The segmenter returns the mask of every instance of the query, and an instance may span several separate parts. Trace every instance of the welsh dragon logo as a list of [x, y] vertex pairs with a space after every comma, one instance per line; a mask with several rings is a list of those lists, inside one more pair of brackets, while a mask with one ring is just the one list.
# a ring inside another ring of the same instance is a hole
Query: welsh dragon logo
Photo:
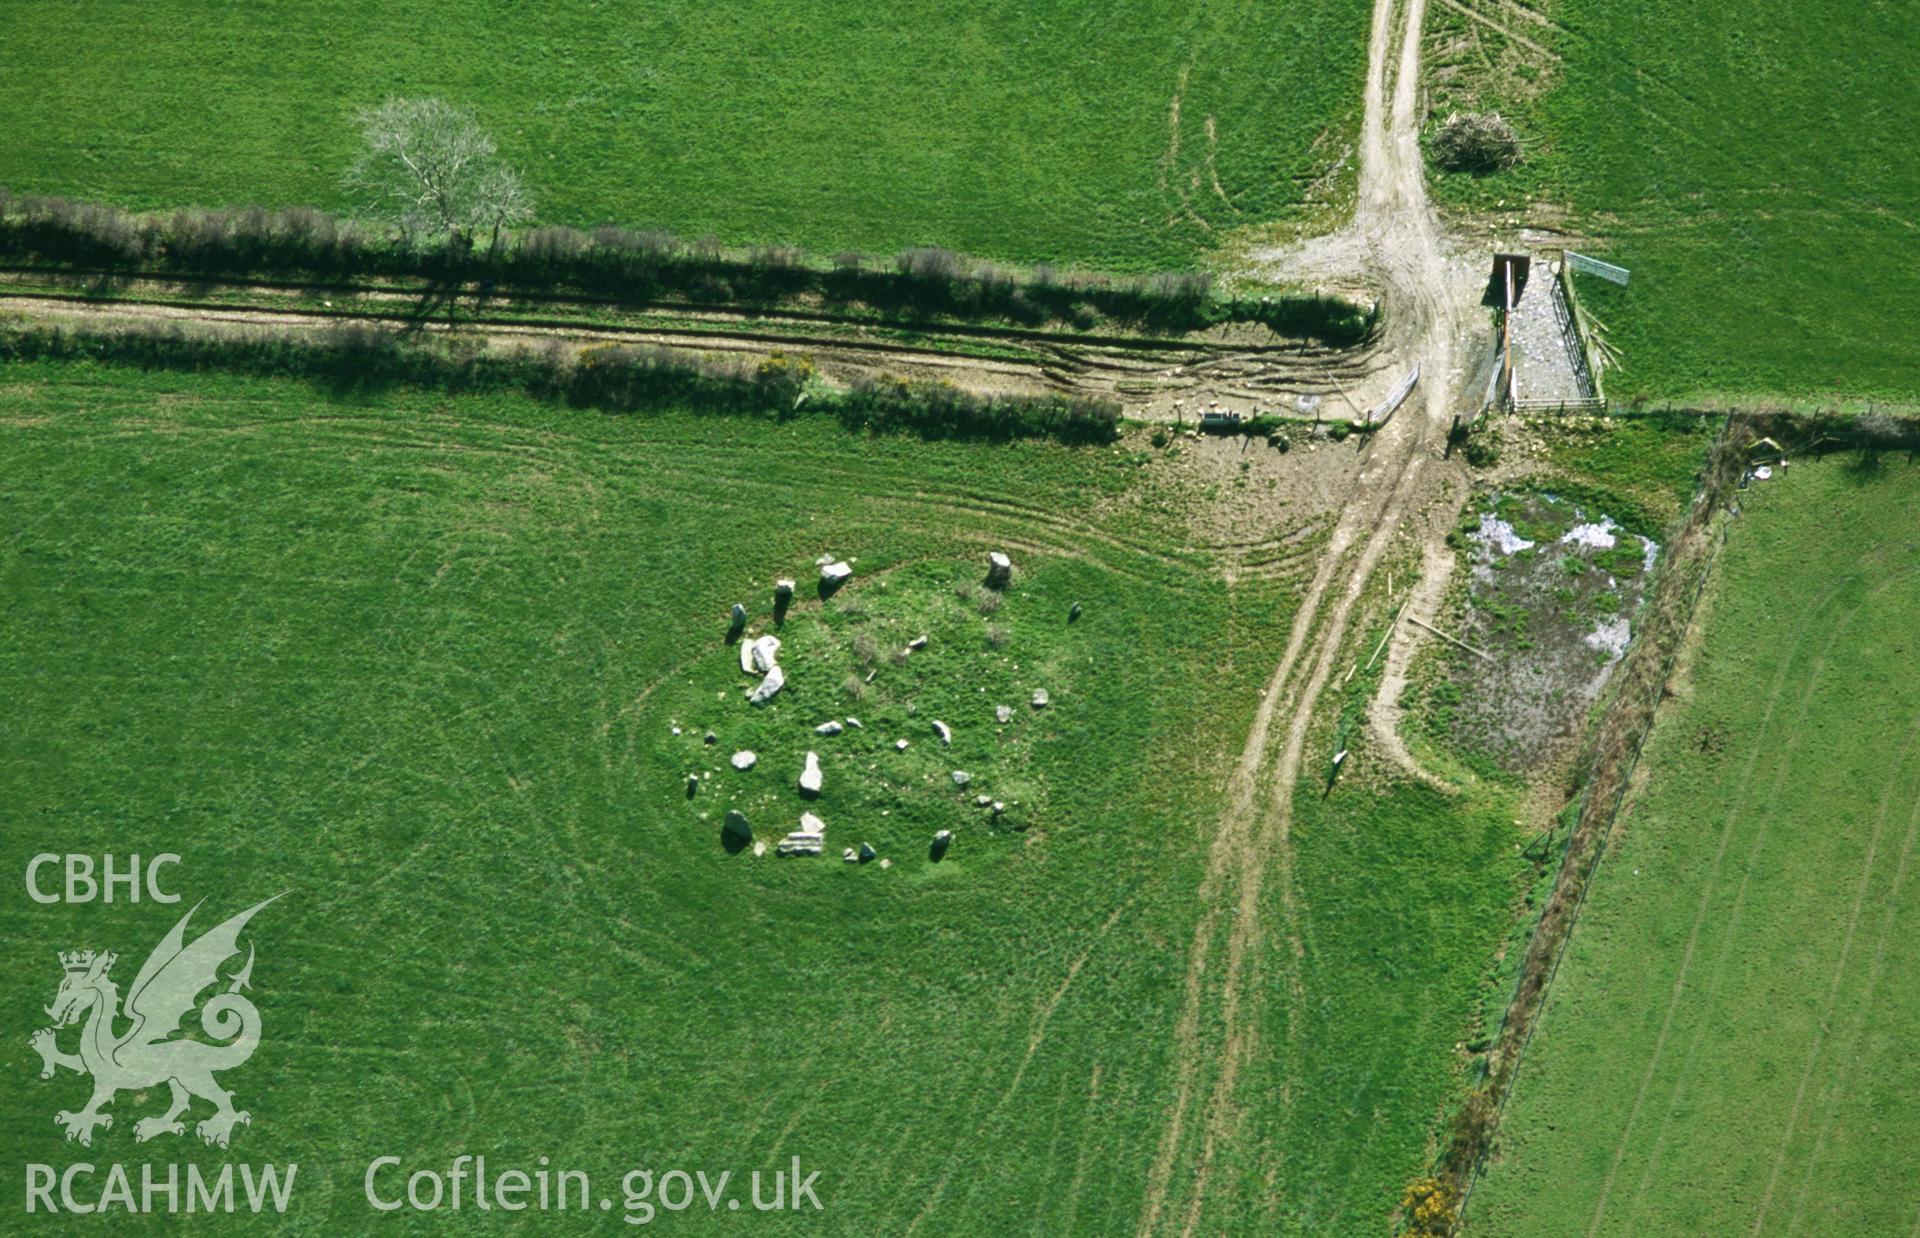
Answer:
[[[130, 986], [123, 1011], [118, 987], [108, 975], [118, 956], [110, 952], [60, 952], [64, 975], [52, 1005], [44, 1009], [54, 1025], [35, 1032], [29, 1042], [43, 1060], [42, 1078], [52, 1078], [59, 1066], [92, 1077], [93, 1095], [80, 1112], [62, 1111], [55, 1118], [68, 1137], [90, 1147], [96, 1128], [111, 1128], [113, 1117], [101, 1111], [119, 1091], [151, 1089], [165, 1082], [171, 1088], [171, 1102], [165, 1114], [142, 1118], [133, 1125], [136, 1141], [185, 1132], [180, 1118], [196, 1097], [212, 1103], [216, 1111], [195, 1127], [205, 1142], [226, 1148], [235, 1125], [250, 1124], [249, 1112], [233, 1108], [232, 1094], [217, 1082], [214, 1074], [242, 1065], [258, 1047], [261, 1022], [257, 1008], [240, 990], [249, 987], [254, 955], [249, 943], [247, 961], [232, 977], [227, 989], [199, 1006], [199, 1029], [217, 1044], [177, 1035], [201, 993], [218, 982], [217, 969], [238, 952], [238, 935], [250, 919], [274, 899], [268, 898], [184, 945], [186, 927], [198, 905], [184, 914], [146, 960]], [[59, 1030], [85, 1020], [77, 1055], [60, 1051], [55, 1041]], [[122, 1034], [114, 1026], [129, 1021], [132, 1026]]]

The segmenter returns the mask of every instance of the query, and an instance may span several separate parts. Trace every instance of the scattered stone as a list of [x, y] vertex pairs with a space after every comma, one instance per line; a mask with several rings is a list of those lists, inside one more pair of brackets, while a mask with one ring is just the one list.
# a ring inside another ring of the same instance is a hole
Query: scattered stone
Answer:
[[985, 807], [993, 802], [991, 796], [984, 794], [976, 795], [974, 803], [978, 807]]
[[909, 745], [909, 741], [903, 738], [896, 740], [894, 747], [899, 751], [904, 751], [908, 749]]
[[1004, 588], [1010, 581], [1012, 566], [1008, 556], [1000, 552], [990, 552], [987, 581], [991, 587]]
[[952, 733], [950, 727], [943, 721], [936, 720], [931, 723], [933, 729], [940, 739], [943, 746], [950, 746], [952, 741]]
[[1038, 689], [1032, 694], [1031, 705], [1036, 710], [1046, 708], [1050, 702], [1050, 697], [1046, 689]]
[[908, 642], [907, 648], [911, 650], [917, 650], [925, 648], [929, 642], [929, 638], [923, 634], [913, 639]]
[[696, 795], [699, 787], [699, 776], [695, 773], [688, 773], [686, 783], [686, 796], [690, 799]]
[[840, 734], [845, 729], [840, 721], [830, 720], [815, 727], [816, 733], [823, 736], [832, 736]]
[[770, 635], [764, 635], [752, 643], [749, 650], [751, 661], [750, 669], [765, 674], [775, 667], [778, 653], [781, 647], [780, 638]]
[[843, 861], [847, 863], [855, 863], [859, 860], [858, 852], [853, 848], [850, 847], [843, 850]]
[[1082, 613], [1082, 607], [1080, 603], [1076, 602], [1071, 607], [1069, 613], [1069, 623], [1077, 622]]
[[991, 806], [992, 815], [997, 816], [1001, 815], [1005, 812], [1006, 806], [1004, 802], [994, 801]]
[[995, 716], [998, 723], [1005, 724], [1010, 722], [1015, 714], [1012, 708], [1004, 705], [995, 707]]
[[858, 729], [864, 729], [862, 722], [856, 717], [849, 716], [844, 720], [847, 726]]
[[766, 844], [763, 840], [755, 842], [753, 850], [756, 857], [764, 856], [766, 852]]
[[671, 729], [671, 734], [676, 737], [682, 735], [682, 728], [674, 725]]
[[943, 859], [949, 848], [952, 838], [952, 831], [943, 828], [935, 834], [931, 843], [929, 855], [932, 861], [937, 862]]
[[877, 853], [870, 843], [863, 842], [858, 850], [858, 858], [860, 863], [869, 863], [877, 857]]
[[951, 775], [953, 781], [956, 786], [964, 788], [970, 784], [971, 780], [971, 775], [967, 771], [959, 770], [954, 770]]
[[745, 815], [736, 809], [729, 809], [726, 814], [722, 832], [723, 841], [736, 849], [742, 848], [753, 840], [752, 830]]
[[808, 796], [816, 796], [822, 791], [823, 777], [817, 753], [810, 751], [806, 755], [804, 769], [799, 778], [799, 788], [802, 794]]
[[765, 704], [784, 687], [785, 677], [784, 671], [775, 664], [767, 672], [764, 679], [749, 697], [749, 703], [755, 705]]
[[750, 750], [740, 750], [733, 754], [730, 760], [731, 766], [737, 770], [744, 771], [752, 769], [757, 762], [757, 754]]
[[891, 868], [891, 862], [890, 858], [884, 858], [879, 861], [879, 866], [882, 870]]
[[787, 834], [778, 844], [776, 850], [781, 856], [802, 855], [818, 855], [822, 853], [824, 842], [825, 823], [811, 813], [802, 813], [800, 821], [800, 828]]
[[837, 588], [851, 577], [852, 567], [844, 561], [834, 561], [821, 566], [820, 577], [822, 585], [831, 590]]

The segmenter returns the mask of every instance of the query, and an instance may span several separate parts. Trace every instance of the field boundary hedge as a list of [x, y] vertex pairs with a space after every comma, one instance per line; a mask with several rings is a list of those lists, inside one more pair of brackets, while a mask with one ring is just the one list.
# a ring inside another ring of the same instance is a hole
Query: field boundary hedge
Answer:
[[0, 187], [0, 258], [113, 272], [143, 269], [184, 276], [395, 276], [533, 290], [568, 289], [642, 303], [677, 297], [708, 305], [773, 307], [811, 296], [830, 306], [861, 306], [886, 314], [1037, 324], [1058, 321], [1086, 330], [1105, 320], [1160, 332], [1188, 332], [1228, 323], [1258, 323], [1281, 335], [1345, 346], [1367, 339], [1378, 324], [1379, 309], [1320, 294], [1224, 295], [1208, 274], [1189, 271], [1125, 278], [1039, 266], [1023, 270], [933, 247], [908, 248], [886, 259], [846, 252], [825, 260], [788, 245], [728, 250], [712, 239], [688, 241], [665, 231], [604, 226], [589, 230], [545, 226], [502, 235], [497, 245], [482, 249], [459, 243], [428, 248], [314, 208], [181, 209], [168, 213], [134, 213], [109, 205], [48, 196], [17, 196]]
[[1693, 508], [1670, 547], [1666, 568], [1645, 608], [1641, 632], [1588, 749], [1587, 772], [1573, 801], [1577, 808], [1558, 872], [1522, 958], [1512, 997], [1491, 1046], [1484, 1083], [1470, 1093], [1459, 1110], [1440, 1167], [1463, 1219], [1474, 1187], [1482, 1175], [1522, 1061], [1606, 846], [1705, 588], [1726, 538], [1727, 522], [1717, 519], [1745, 470], [1748, 449], [1762, 433], [1753, 417], [1730, 415], [1708, 458]]
[[824, 386], [807, 358], [777, 353], [756, 365], [705, 360], [656, 345], [600, 345], [580, 349], [560, 343], [499, 353], [410, 342], [402, 332], [356, 323], [328, 327], [308, 335], [266, 331], [189, 329], [179, 324], [138, 324], [104, 329], [0, 325], [0, 361], [80, 360], [182, 371], [218, 371], [309, 380], [340, 390], [377, 386], [408, 386], [462, 393], [520, 391], [540, 399], [615, 412], [668, 408], [786, 420], [801, 416], [834, 415], [848, 430], [988, 441], [1044, 439], [1070, 445], [1105, 444], [1118, 438], [1121, 409], [1115, 402], [1060, 395], [1025, 397], [979, 396], [948, 385], [888, 377], [861, 380], [845, 390]]

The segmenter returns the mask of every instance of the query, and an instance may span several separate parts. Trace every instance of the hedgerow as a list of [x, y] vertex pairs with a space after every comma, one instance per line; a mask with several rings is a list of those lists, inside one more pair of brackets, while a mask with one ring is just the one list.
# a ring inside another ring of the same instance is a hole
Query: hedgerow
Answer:
[[0, 259], [126, 273], [145, 271], [195, 276], [392, 277], [483, 283], [533, 290], [570, 290], [637, 301], [684, 300], [723, 304], [776, 305], [811, 295], [838, 306], [862, 305], [886, 313], [1093, 326], [1102, 320], [1165, 331], [1192, 331], [1225, 322], [1258, 322], [1279, 333], [1346, 345], [1363, 339], [1377, 322], [1377, 311], [1322, 295], [1220, 296], [1205, 273], [1169, 273], [1120, 279], [1091, 273], [1058, 273], [1045, 265], [1022, 271], [930, 246], [903, 250], [889, 261], [845, 252], [826, 263], [790, 246], [763, 246], [731, 252], [710, 238], [688, 241], [668, 232], [611, 226], [595, 228], [540, 227], [510, 235], [495, 249], [457, 243], [422, 247], [397, 235], [310, 208], [193, 210], [147, 215], [59, 197], [15, 196], [0, 188]]

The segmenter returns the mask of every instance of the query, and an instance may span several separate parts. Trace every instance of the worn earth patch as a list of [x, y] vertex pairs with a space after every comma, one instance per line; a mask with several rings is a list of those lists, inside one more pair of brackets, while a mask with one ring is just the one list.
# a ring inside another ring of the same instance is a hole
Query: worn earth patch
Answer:
[[1545, 492], [1495, 494], [1472, 506], [1464, 526], [1468, 563], [1462, 639], [1489, 656], [1458, 658], [1451, 677], [1434, 688], [1448, 714], [1455, 743], [1517, 773], [1540, 765], [1562, 744], [1575, 737], [1631, 639], [1633, 619], [1644, 596], [1660, 547], [1650, 539], [1622, 530], [1610, 517]]

